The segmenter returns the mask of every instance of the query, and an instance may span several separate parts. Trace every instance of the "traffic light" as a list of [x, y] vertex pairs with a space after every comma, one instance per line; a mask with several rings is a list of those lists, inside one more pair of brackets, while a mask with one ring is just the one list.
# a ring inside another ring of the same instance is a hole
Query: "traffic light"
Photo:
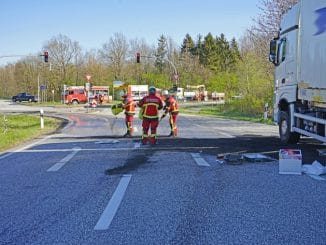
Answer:
[[44, 53], [44, 62], [48, 62], [48, 52], [46, 50]]
[[136, 62], [139, 63], [140, 63], [140, 53], [137, 53], [136, 56]]

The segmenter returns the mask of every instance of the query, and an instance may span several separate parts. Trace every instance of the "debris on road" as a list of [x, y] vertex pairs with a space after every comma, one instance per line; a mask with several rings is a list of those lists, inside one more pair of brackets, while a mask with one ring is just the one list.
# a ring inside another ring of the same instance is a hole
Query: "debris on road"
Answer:
[[250, 153], [246, 154], [243, 154], [243, 158], [248, 161], [251, 162], [266, 162], [275, 161], [277, 160], [273, 158], [259, 153]]
[[302, 167], [302, 172], [306, 174], [317, 175], [322, 175], [326, 174], [326, 167], [325, 167], [320, 163], [318, 161], [314, 161], [311, 165], [308, 164], [304, 164]]
[[301, 175], [302, 173], [302, 155], [301, 150], [297, 149], [280, 149], [279, 152], [279, 174], [296, 174]]
[[237, 165], [242, 164], [243, 160], [243, 156], [240, 154], [226, 154], [224, 157], [225, 162], [228, 164]]
[[218, 154], [217, 157], [216, 161], [220, 163], [225, 163], [234, 165], [238, 165], [243, 163], [244, 162], [268, 162], [277, 161], [277, 160], [268, 156], [258, 153], [249, 153], [243, 154], [233, 153], [230, 153], [226, 154]]

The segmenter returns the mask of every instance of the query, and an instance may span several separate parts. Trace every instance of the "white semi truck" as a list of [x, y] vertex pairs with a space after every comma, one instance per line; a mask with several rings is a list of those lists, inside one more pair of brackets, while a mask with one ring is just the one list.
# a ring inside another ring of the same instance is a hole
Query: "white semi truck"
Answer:
[[283, 16], [278, 37], [270, 42], [270, 60], [275, 66], [275, 83], [274, 106], [274, 121], [278, 122], [280, 138], [282, 142], [291, 143], [297, 143], [302, 135], [311, 137], [326, 143], [326, 0], [301, 0]]

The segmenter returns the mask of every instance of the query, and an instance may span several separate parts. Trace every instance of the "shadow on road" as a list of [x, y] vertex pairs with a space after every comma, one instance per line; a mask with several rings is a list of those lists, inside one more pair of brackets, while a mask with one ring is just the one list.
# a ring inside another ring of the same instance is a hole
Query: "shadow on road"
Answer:
[[[230, 138], [178, 138], [180, 137], [174, 138], [161, 136], [158, 141], [158, 145], [150, 146], [141, 146], [138, 150], [155, 151], [169, 151], [192, 152], [200, 152], [206, 154], [214, 155], [232, 153], [259, 153], [264, 154], [273, 158], [278, 159], [278, 151], [283, 148], [298, 149], [302, 150], [303, 160], [303, 164], [310, 164], [317, 159], [320, 163], [325, 164], [326, 160], [326, 156], [319, 156], [317, 149], [321, 149], [326, 148], [322, 143], [309, 138], [302, 138], [299, 144], [285, 144], [281, 143], [278, 137], [271, 137], [252, 135], [244, 135], [240, 137]], [[81, 139], [96, 139], [100, 140], [111, 139], [119, 139], [122, 141], [127, 141], [140, 142], [140, 137], [124, 138], [116, 136], [110, 136], [106, 137], [100, 136], [88, 136], [86, 137], [60, 137], [60, 139], [72, 139], [76, 140]]]

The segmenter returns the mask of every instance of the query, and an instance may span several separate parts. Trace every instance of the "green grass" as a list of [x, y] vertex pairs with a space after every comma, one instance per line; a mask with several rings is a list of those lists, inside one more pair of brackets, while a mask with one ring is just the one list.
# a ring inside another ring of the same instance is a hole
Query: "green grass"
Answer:
[[6, 115], [0, 114], [0, 152], [7, 150], [13, 147], [18, 145], [29, 141], [36, 138], [41, 135], [50, 133], [56, 130], [60, 126], [61, 120], [47, 117], [44, 118], [44, 127], [42, 130], [40, 127], [40, 117], [35, 115], [25, 115], [21, 114], [17, 115]]
[[239, 120], [248, 121], [267, 124], [273, 124], [272, 120], [269, 117], [266, 121], [263, 117], [263, 111], [261, 114], [244, 112], [239, 111], [237, 108], [233, 108], [229, 106], [225, 105], [206, 105], [208, 106], [195, 107], [191, 107], [181, 108], [181, 112], [193, 114], [197, 114], [201, 115], [212, 116], [223, 118]]

